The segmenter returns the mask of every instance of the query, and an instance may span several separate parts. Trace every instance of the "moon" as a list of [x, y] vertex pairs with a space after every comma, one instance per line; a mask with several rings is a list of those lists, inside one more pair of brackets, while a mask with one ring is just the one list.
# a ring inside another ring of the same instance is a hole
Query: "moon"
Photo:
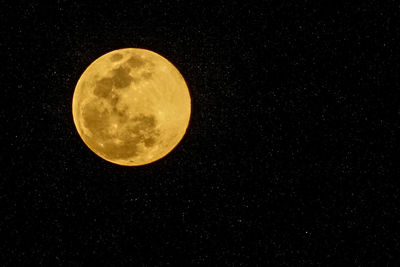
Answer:
[[95, 154], [108, 161], [119, 165], [130, 166], [144, 165], [161, 159], [173, 150], [183, 138], [189, 123], [191, 112], [191, 100], [189, 90], [183, 77], [174, 65], [162, 56], [149, 50], [136, 48], [126, 48], [112, 51], [96, 59], [83, 73], [78, 81], [73, 95], [72, 110], [74, 123], [79, 134], [83, 141]]

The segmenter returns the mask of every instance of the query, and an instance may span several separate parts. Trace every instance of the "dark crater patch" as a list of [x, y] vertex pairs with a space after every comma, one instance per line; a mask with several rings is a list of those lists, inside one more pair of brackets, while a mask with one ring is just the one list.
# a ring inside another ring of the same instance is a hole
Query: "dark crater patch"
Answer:
[[140, 58], [139, 56], [133, 55], [127, 60], [127, 62], [132, 68], [136, 68], [141, 67], [145, 65], [145, 61]]
[[126, 107], [125, 107], [121, 110], [116, 108], [118, 107], [114, 106], [112, 108], [112, 113], [117, 116], [118, 122], [118, 123], [123, 124], [128, 121], [129, 117], [126, 113], [126, 112], [128, 108]]
[[156, 125], [156, 120], [154, 116], [150, 115], [147, 115], [141, 114], [131, 119], [131, 122], [135, 123], [137, 126], [146, 129], [150, 129], [155, 127]]
[[116, 108], [117, 103], [119, 102], [120, 98], [116, 93], [112, 92], [110, 97], [106, 99], [108, 100], [108, 101], [112, 107]]
[[101, 112], [98, 109], [95, 102], [90, 102], [85, 106], [83, 111], [82, 114], [84, 121], [84, 126], [91, 131], [94, 136], [96, 136], [96, 139], [100, 139], [103, 140], [107, 139], [107, 135], [106, 130], [108, 126], [109, 122], [110, 115], [109, 111], [105, 110]]
[[161, 134], [156, 129], [157, 122], [154, 116], [147, 116], [142, 114], [127, 121], [127, 131], [124, 131], [118, 138], [123, 142], [120, 144], [116, 144], [111, 140], [105, 143], [101, 150], [102, 151], [114, 159], [127, 159], [138, 155], [138, 144], [143, 143], [146, 147], [150, 147], [156, 144], [157, 137]]
[[[138, 145], [142, 144], [146, 147], [151, 147], [155, 145], [161, 133], [157, 129], [157, 122], [155, 116], [141, 114], [133, 118], [129, 119], [125, 110], [119, 111], [114, 108], [110, 111], [106, 110], [102, 111], [99, 110], [97, 101], [91, 101], [84, 108], [82, 115], [84, 121], [84, 125], [90, 130], [93, 135], [94, 136], [86, 138], [86, 141], [90, 147], [94, 148], [95, 150], [111, 159], [128, 159], [139, 155]], [[118, 122], [123, 125], [126, 125], [126, 131], [119, 132], [118, 136], [111, 136], [109, 131], [111, 116], [115, 115], [118, 115]], [[115, 138], [119, 139], [122, 143], [114, 143]]]
[[160, 135], [159, 131], [156, 130], [156, 127], [157, 123], [155, 117], [151, 115], [146, 115], [140, 114], [139, 116], [135, 117], [130, 120], [129, 130], [133, 133], [138, 137], [140, 142], [143, 142], [146, 147], [150, 147], [154, 145], [156, 142], [156, 138]]
[[124, 57], [122, 56], [124, 55], [117, 53], [115, 54], [114, 54], [110, 57], [110, 61], [115, 62], [120, 60]]
[[145, 72], [142, 74], [142, 78], [145, 79], [150, 79], [152, 77], [152, 73], [150, 72]]
[[129, 86], [133, 79], [129, 74], [129, 69], [123, 68], [124, 67], [119, 67], [113, 71], [113, 75], [112, 79], [116, 88], [121, 88]]
[[144, 138], [143, 141], [145, 146], [147, 147], [151, 147], [156, 143], [156, 139], [153, 137], [147, 137], [149, 138]]
[[[95, 88], [93, 93], [98, 97], [107, 98], [111, 92], [113, 88], [113, 86], [116, 88], [123, 88], [129, 86], [133, 81], [133, 77], [129, 75], [129, 69], [123, 68], [124, 67], [120, 67], [112, 71], [112, 75], [113, 74], [111, 78], [102, 78], [96, 82]], [[118, 101], [118, 99], [114, 99], [113, 95], [111, 101]]]
[[129, 140], [124, 142], [120, 144], [116, 144], [111, 141], [105, 143], [103, 148], [102, 146], [102, 150], [104, 154], [105, 152], [105, 154], [113, 159], [124, 159], [136, 156], [138, 155], [137, 145], [139, 141], [138, 139], [131, 139]]
[[96, 85], [94, 90], [94, 94], [99, 97], [106, 98], [112, 90], [113, 82], [111, 78], [104, 78], [96, 82]]

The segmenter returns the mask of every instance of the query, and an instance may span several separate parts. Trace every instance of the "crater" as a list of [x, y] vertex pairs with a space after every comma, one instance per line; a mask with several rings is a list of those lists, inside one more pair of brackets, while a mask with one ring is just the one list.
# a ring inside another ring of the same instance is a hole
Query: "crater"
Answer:
[[140, 115], [133, 118], [129, 121], [129, 125], [128, 128], [134, 135], [134, 136], [138, 137], [141, 142], [143, 142], [146, 147], [150, 147], [154, 145], [156, 143], [156, 139], [160, 134], [158, 130], [156, 128], [157, 123], [154, 115], [146, 115], [140, 114]]
[[84, 125], [93, 135], [102, 140], [106, 138], [106, 134], [105, 131], [108, 126], [109, 122], [110, 114], [108, 110], [106, 110], [100, 111], [98, 107], [96, 102], [92, 101], [87, 104], [86, 105], [83, 110], [82, 114]]
[[[160, 134], [156, 127], [157, 123], [155, 116], [142, 114], [130, 119], [123, 113], [107, 112], [109, 111], [99, 112], [98, 108], [95, 107], [96, 103], [89, 103], [84, 111], [85, 124], [90, 130], [94, 134], [95, 138], [90, 138], [89, 144], [101, 153], [106, 155], [114, 160], [122, 159], [127, 160], [139, 155], [140, 150], [140, 146], [144, 145], [147, 148], [155, 145]], [[106, 132], [110, 125], [116, 119], [120, 125], [123, 125], [124, 129], [116, 135], [111, 135]], [[110, 118], [117, 115], [117, 118]]]
[[[125, 130], [120, 132], [116, 138], [107, 140], [102, 147], [97, 146], [100, 150], [114, 159], [128, 159], [137, 156], [139, 151], [139, 145], [141, 144], [147, 147], [151, 147], [155, 145], [160, 134], [156, 127], [157, 123], [155, 117], [151, 115], [145, 115], [141, 114], [129, 120], [124, 122], [126, 126]], [[122, 116], [124, 121], [127, 117]]]
[[129, 86], [133, 80], [133, 79], [129, 74], [129, 69], [121, 67], [119, 67], [113, 71], [113, 75], [112, 79], [116, 88], [123, 88]]
[[154, 128], [156, 124], [156, 121], [155, 116], [151, 115], [147, 115], [141, 114], [131, 119], [132, 122], [139, 127], [146, 129]]
[[100, 97], [106, 98], [112, 90], [113, 82], [111, 78], [102, 78], [102, 79], [96, 82], [96, 85], [93, 93], [97, 96]]
[[119, 139], [114, 140], [110, 140], [103, 145], [102, 149], [106, 155], [107, 155], [114, 159], [126, 159], [137, 156], [138, 154], [138, 147], [139, 139], [137, 138], [133, 138], [127, 141], [124, 141], [119, 144], [115, 142]]
[[117, 53], [112, 55], [111, 54], [110, 60], [111, 62], [115, 62], [121, 60], [123, 57], [123, 55], [119, 53]]
[[154, 137], [150, 137], [143, 140], [145, 146], [147, 147], [151, 147], [156, 143], [156, 139]]
[[144, 79], [150, 79], [152, 77], [152, 73], [147, 71], [143, 73], [142, 76]]
[[115, 106], [113, 106], [112, 109], [112, 114], [117, 117], [118, 122], [121, 124], [127, 122], [129, 117], [126, 111], [128, 110], [128, 107], [125, 106], [121, 109], [119, 109]]
[[141, 67], [145, 65], [145, 61], [140, 57], [136, 55], [132, 55], [127, 61], [128, 64], [133, 68], [137, 68]]
[[116, 92], [111, 92], [111, 96], [107, 98], [108, 101], [112, 107], [116, 107], [116, 106], [120, 99], [120, 96], [115, 93]]

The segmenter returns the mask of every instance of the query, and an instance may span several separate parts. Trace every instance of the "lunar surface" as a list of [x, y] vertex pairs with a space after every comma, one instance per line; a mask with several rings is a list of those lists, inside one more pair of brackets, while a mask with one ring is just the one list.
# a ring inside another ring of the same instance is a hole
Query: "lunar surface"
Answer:
[[95, 153], [102, 158], [116, 164], [130, 166], [144, 165], [155, 161], [163, 157], [173, 150], [184, 136], [189, 122], [191, 111], [191, 101], [188, 88], [180, 72], [166, 59], [158, 54], [148, 50], [133, 48], [127, 48], [110, 52], [96, 59], [84, 72], [77, 83], [73, 97], [72, 110], [74, 122], [78, 132], [86, 145]]

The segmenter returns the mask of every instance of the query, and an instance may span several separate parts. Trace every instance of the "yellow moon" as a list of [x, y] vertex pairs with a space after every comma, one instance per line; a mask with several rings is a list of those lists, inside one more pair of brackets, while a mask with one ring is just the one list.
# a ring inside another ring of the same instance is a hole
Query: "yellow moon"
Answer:
[[149, 50], [134, 48], [125, 48], [110, 52], [96, 59], [82, 74], [76, 86], [73, 97], [72, 106], [73, 119], [78, 132], [85, 144], [96, 154], [107, 161], [124, 166], [135, 166], [148, 164], [162, 158], [174, 149], [183, 137], [189, 124], [191, 112], [191, 99], [187, 85], [183, 77], [174, 65], [165, 58], [158, 54]]

